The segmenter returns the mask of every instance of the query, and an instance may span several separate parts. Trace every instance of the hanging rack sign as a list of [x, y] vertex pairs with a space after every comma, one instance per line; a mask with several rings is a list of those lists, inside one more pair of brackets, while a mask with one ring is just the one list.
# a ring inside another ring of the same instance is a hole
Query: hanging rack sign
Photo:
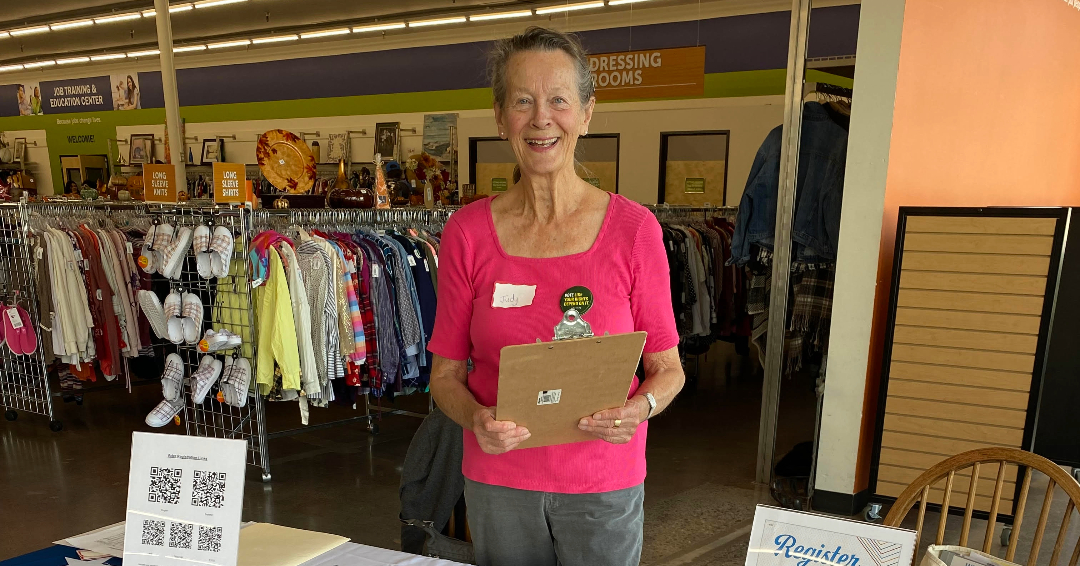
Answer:
[[175, 164], [143, 164], [144, 200], [148, 202], [176, 204], [178, 200]]
[[596, 97], [598, 101], [629, 99], [703, 96], [704, 90], [705, 46], [636, 51], [590, 55], [589, 62], [593, 74]]
[[252, 200], [247, 193], [246, 174], [246, 168], [244, 164], [228, 163], [213, 163], [213, 193], [215, 202], [221, 204], [241, 204]]

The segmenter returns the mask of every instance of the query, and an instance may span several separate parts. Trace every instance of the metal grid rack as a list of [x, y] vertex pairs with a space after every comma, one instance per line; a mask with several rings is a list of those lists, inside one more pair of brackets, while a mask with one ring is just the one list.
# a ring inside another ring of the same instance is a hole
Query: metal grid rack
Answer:
[[[39, 328], [41, 323], [38, 313], [35, 271], [30, 249], [28, 224], [25, 220], [27, 212], [22, 204], [2, 204], [0, 208], [0, 287], [3, 291], [3, 303], [8, 306], [19, 304], [31, 315], [33, 329]], [[54, 418], [48, 375], [40, 343], [33, 355], [14, 355], [7, 346], [0, 347], [0, 403], [5, 409], [5, 418], [10, 421], [18, 417], [16, 410], [48, 416], [50, 429], [56, 431], [62, 430], [62, 423]]]
[[[169, 223], [176, 229], [185, 226], [193, 230], [202, 224], [213, 227], [226, 226], [236, 238], [228, 277], [204, 279], [198, 274], [195, 250], [189, 246], [179, 280], [170, 281], [170, 292], [190, 293], [199, 297], [203, 304], [203, 324], [199, 331], [200, 340], [206, 329], [228, 329], [244, 338], [244, 345], [238, 350], [226, 350], [203, 355], [194, 344], [165, 345], [163, 355], [175, 352], [184, 360], [186, 378], [195, 373], [203, 356], [210, 355], [223, 362], [225, 356], [243, 356], [251, 362], [253, 384], [256, 369], [254, 351], [254, 318], [245, 262], [246, 252], [250, 239], [250, 209], [208, 205], [148, 205], [148, 212], [156, 223]], [[195, 404], [191, 398], [190, 384], [185, 378], [183, 391], [186, 434], [196, 436], [246, 440], [248, 447], [248, 463], [261, 468], [263, 482], [271, 480], [264, 408], [262, 397], [249, 390], [247, 405], [241, 408], [224, 403], [217, 395], [218, 388], [216, 383], [201, 404]]]

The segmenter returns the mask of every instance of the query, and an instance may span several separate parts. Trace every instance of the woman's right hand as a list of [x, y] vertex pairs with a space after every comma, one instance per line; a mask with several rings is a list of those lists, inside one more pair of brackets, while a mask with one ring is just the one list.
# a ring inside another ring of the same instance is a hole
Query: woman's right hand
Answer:
[[526, 428], [518, 426], [512, 421], [496, 421], [493, 407], [483, 407], [474, 413], [472, 431], [476, 437], [481, 448], [485, 453], [495, 455], [507, 452], [515, 448], [522, 442], [528, 439], [532, 435]]

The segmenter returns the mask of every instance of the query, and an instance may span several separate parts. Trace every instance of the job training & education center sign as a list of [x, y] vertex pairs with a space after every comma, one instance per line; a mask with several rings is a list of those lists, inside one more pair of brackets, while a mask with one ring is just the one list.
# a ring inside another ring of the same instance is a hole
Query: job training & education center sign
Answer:
[[0, 85], [0, 116], [36, 115], [135, 109], [142, 107], [138, 73], [132, 72], [106, 76]]

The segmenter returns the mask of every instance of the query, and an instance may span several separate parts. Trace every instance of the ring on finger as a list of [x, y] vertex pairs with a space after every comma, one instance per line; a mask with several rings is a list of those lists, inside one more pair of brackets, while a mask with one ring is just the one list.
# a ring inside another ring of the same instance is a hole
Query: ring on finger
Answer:
[[621, 426], [622, 420], [620, 419], [615, 419], [613, 428], [618, 428]]

